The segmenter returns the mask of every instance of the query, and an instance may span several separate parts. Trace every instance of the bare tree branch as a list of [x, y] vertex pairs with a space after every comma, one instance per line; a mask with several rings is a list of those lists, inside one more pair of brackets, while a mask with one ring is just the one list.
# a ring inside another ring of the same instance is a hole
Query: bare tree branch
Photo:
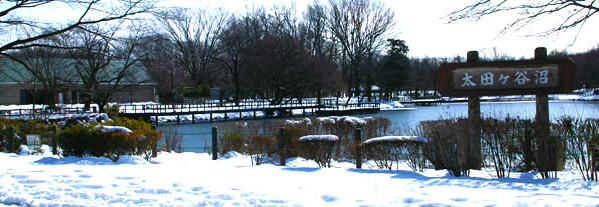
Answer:
[[557, 33], [579, 27], [582, 28], [589, 19], [599, 11], [599, 7], [595, 0], [550, 0], [528, 1], [502, 0], [476, 0], [475, 2], [459, 10], [452, 12], [445, 17], [449, 23], [465, 20], [478, 20], [484, 17], [494, 15], [498, 13], [514, 12], [519, 15], [515, 20], [507, 24], [501, 32], [507, 32], [511, 30], [517, 31], [542, 19], [549, 17], [557, 17], [562, 19], [552, 27], [539, 34], [545, 35]]
[[[36, 41], [61, 34], [81, 26], [94, 24], [116, 20], [125, 18], [150, 11], [154, 5], [153, 0], [114, 0], [110, 3], [112, 7], [119, 7], [119, 9], [109, 11], [109, 10], [104, 11], [101, 4], [101, 0], [24, 0], [20, 1], [15, 1], [14, 5], [0, 12], [0, 18], [2, 18], [19, 9], [24, 9], [38, 7], [55, 2], [72, 5], [85, 6], [77, 20], [55, 29], [47, 29], [28, 36], [23, 38], [12, 39], [5, 43], [0, 43], [0, 52], [21, 48], [25, 48], [28, 43], [33, 43]], [[27, 27], [32, 29], [39, 28], [44, 28], [45, 23], [35, 23], [31, 21], [14, 21], [10, 19], [0, 19], [0, 24], [5, 20], [6, 24], [0, 25], [0, 30], [7, 30], [5, 29], [12, 26]], [[92, 19], [92, 13], [96, 15], [100, 13], [104, 15]]]

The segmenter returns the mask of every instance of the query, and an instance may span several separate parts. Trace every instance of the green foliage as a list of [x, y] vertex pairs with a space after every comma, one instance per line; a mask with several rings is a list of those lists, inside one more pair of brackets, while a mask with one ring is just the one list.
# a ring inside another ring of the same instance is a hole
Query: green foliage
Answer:
[[115, 105], [107, 105], [106, 108], [105, 112], [109, 117], [113, 117], [114, 118], [119, 117], [120, 111], [120, 106], [117, 104], [113, 104]]
[[64, 128], [59, 134], [58, 140], [58, 144], [62, 149], [62, 156], [76, 156], [80, 157], [85, 156], [102, 156], [105, 149], [101, 149], [104, 145], [101, 139], [100, 131], [96, 130], [89, 126], [86, 126], [82, 124], [77, 124]]
[[41, 143], [51, 145], [53, 137], [56, 136], [55, 129], [56, 126], [40, 120], [15, 120], [0, 118], [0, 151], [11, 152], [15, 152], [21, 144], [27, 144], [26, 135], [31, 134], [39, 134]]
[[0, 130], [0, 151], [7, 152], [15, 152], [18, 148], [20, 144], [21, 140], [18, 135], [17, 136], [16, 129], [12, 126], [3, 126]]
[[58, 142], [63, 151], [63, 156], [95, 156], [97, 157], [104, 156], [116, 162], [122, 155], [137, 155], [142, 156], [147, 160], [156, 155], [156, 144], [162, 137], [162, 132], [158, 132], [153, 130], [137, 130], [132, 133], [120, 132], [102, 132], [96, 129], [91, 125], [76, 124], [65, 128], [59, 133]]

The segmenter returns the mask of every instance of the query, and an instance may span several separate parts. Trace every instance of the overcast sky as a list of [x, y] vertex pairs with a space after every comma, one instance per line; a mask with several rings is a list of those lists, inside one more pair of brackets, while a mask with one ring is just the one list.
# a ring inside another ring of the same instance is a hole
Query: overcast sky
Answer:
[[[484, 19], [480, 21], [465, 21], [457, 23], [447, 24], [447, 19], [442, 18], [452, 11], [463, 7], [474, 0], [415, 0], [409, 1], [383, 0], [395, 13], [397, 24], [396, 28], [393, 32], [396, 38], [405, 40], [410, 48], [410, 56], [425, 57], [453, 57], [457, 55], [464, 56], [471, 50], [478, 50], [482, 56], [492, 56], [496, 50], [499, 54], [517, 57], [533, 57], [535, 47], [543, 46], [550, 50], [567, 50], [571, 52], [581, 52], [599, 46], [599, 17], [595, 17], [581, 30], [574, 30], [559, 34], [545, 37], [530, 36], [549, 29], [551, 20], [544, 20], [519, 31], [501, 35], [499, 33], [515, 16], [507, 14], [502, 14]], [[293, 1], [297, 8], [302, 10], [313, 0], [259, 0], [175, 0], [162, 3], [161, 5], [197, 8], [202, 7], [224, 7], [235, 13], [241, 13], [253, 5], [263, 5], [268, 7], [274, 4], [289, 4]]]

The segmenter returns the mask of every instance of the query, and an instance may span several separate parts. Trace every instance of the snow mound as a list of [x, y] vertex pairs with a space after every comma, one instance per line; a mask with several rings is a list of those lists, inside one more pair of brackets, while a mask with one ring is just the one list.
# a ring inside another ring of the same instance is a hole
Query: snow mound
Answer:
[[137, 165], [141, 165], [150, 164], [146, 160], [140, 157], [136, 156], [126, 155], [124, 155], [119, 158], [119, 160], [114, 164], [124, 164]]
[[51, 147], [47, 145], [42, 145], [40, 148], [41, 151], [43, 155], [52, 155], [52, 147]]
[[385, 142], [404, 141], [419, 142], [426, 143], [428, 142], [427, 138], [419, 136], [385, 136], [381, 137], [378, 137], [369, 139], [362, 143], [365, 145], [378, 142]]
[[26, 145], [20, 145], [18, 151], [20, 156], [21, 155], [27, 155], [31, 154], [32, 151], [30, 151], [28, 146]]
[[99, 129], [103, 132], [120, 132], [131, 133], [133, 132], [129, 129], [125, 127], [119, 126], [109, 126], [99, 125], [95, 127], [95, 129]]
[[327, 141], [333, 141], [333, 142], [338, 140], [339, 138], [335, 135], [306, 135], [308, 136], [303, 136], [299, 138], [299, 141], [310, 141], [314, 140]]
[[230, 151], [226, 153], [220, 158], [225, 159], [229, 159], [243, 157], [244, 155], [239, 153], [235, 151]]

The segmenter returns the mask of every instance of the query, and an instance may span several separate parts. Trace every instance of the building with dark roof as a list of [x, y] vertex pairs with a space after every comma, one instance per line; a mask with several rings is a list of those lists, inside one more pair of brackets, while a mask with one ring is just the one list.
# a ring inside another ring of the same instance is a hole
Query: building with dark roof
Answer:
[[[46, 62], [38, 64], [33, 61], [25, 61], [29, 67], [40, 67], [34, 70], [45, 74], [34, 76], [31, 69], [29, 71], [26, 66], [18, 62], [5, 58], [0, 58], [0, 105], [19, 104], [31, 104], [35, 101], [37, 103], [47, 103], [47, 99], [52, 99], [53, 103], [62, 104], [69, 104], [82, 103], [84, 96], [90, 96], [85, 92], [81, 76], [78, 75], [76, 67], [81, 67], [81, 62], [71, 59], [61, 59], [39, 60]], [[145, 67], [139, 63], [129, 66], [126, 73], [120, 73], [126, 62], [113, 60], [102, 70], [96, 76], [99, 83], [99, 88], [105, 88], [117, 86], [111, 97], [111, 102], [118, 102], [122, 103], [131, 102], [140, 102], [155, 101], [155, 90], [156, 83], [151, 78]], [[52, 82], [55, 88], [51, 94], [44, 90], [44, 83]], [[36, 80], [40, 76], [47, 80]]]

